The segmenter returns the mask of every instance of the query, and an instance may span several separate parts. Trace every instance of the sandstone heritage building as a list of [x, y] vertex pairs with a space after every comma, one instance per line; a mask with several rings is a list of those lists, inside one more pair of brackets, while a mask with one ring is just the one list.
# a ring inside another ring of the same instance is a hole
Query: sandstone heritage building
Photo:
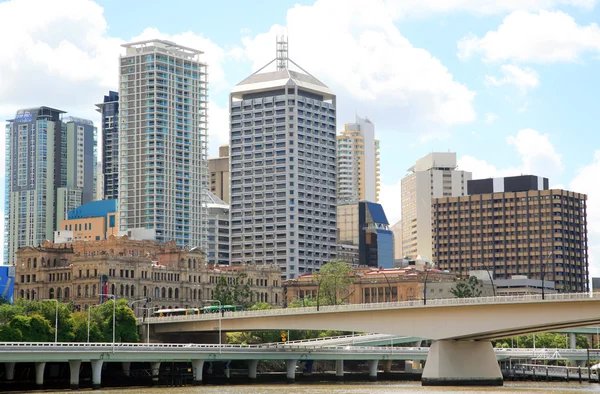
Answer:
[[[163, 243], [145, 240], [133, 240], [125, 236], [120, 237], [110, 236], [107, 240], [95, 241], [78, 241], [60, 244], [45, 241], [38, 247], [27, 246], [17, 251], [15, 297], [38, 300], [55, 299], [65, 303], [70, 302], [83, 310], [102, 301], [100, 294], [113, 294], [118, 299], [124, 298], [130, 301], [140, 300], [148, 297], [152, 299], [152, 307], [168, 308], [204, 306], [211, 299], [219, 276], [226, 275], [229, 282], [244, 273], [251, 284], [250, 302], [267, 302], [276, 306], [282, 302], [282, 289], [279, 269], [273, 266], [241, 265], [235, 267], [206, 265], [204, 253], [200, 250], [177, 246], [174, 241]], [[141, 315], [141, 310], [135, 313]]]

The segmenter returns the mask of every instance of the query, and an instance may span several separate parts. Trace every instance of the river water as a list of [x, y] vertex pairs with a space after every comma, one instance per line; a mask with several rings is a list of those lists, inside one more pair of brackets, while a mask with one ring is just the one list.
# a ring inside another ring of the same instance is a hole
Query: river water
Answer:
[[501, 394], [571, 394], [600, 392], [600, 383], [585, 383], [581, 384], [573, 382], [505, 382], [504, 387], [422, 387], [419, 382], [382, 382], [372, 383], [320, 383], [272, 384], [236, 385], [194, 386], [179, 388], [162, 387], [158, 388], [123, 388], [95, 391], [94, 393], [107, 393], [124, 392], [128, 394], [162, 394], [166, 393], [173, 394], [190, 394], [194, 393], [211, 394], [280, 394], [284, 393], [303, 394], [385, 394], [398, 393], [421, 394], [460, 394], [464, 393], [475, 394], [488, 394], [492, 393]]

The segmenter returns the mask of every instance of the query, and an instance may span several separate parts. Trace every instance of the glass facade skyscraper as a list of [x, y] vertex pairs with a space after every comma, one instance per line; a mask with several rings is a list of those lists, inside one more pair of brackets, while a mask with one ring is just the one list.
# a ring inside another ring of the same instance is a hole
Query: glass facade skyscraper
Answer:
[[109, 94], [104, 96], [103, 103], [97, 104], [97, 111], [101, 114], [102, 138], [102, 182], [98, 182], [103, 186], [102, 198], [109, 200], [116, 200], [118, 197], [118, 159], [119, 151], [118, 147], [119, 141], [118, 125], [119, 105], [119, 97], [117, 92], [109, 91]]

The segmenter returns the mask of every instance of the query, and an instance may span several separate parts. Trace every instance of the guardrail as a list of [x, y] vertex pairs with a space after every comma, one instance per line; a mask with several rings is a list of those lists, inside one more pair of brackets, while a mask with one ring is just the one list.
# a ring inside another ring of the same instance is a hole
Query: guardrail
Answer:
[[138, 319], [139, 323], [161, 323], [196, 320], [214, 320], [232, 318], [266, 317], [271, 316], [300, 315], [304, 314], [348, 312], [370, 310], [402, 309], [417, 308], [431, 308], [449, 306], [484, 305], [524, 303], [541, 303], [561, 301], [573, 301], [600, 300], [600, 292], [591, 293], [565, 293], [547, 294], [544, 299], [539, 295], [508, 296], [461, 298], [428, 299], [425, 306], [422, 300], [379, 303], [357, 304], [347, 304], [331, 306], [321, 306], [318, 311], [316, 307], [284, 308], [248, 311], [213, 313], [193, 315], [158, 317], [149, 317], [144, 320]]

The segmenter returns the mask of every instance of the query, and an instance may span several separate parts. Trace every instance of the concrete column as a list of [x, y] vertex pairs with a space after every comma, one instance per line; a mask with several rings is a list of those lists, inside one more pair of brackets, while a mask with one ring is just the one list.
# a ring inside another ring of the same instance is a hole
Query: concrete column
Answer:
[[257, 370], [258, 360], [247, 360], [248, 372], [248, 378], [254, 382], [257, 378]]
[[44, 373], [46, 362], [37, 362], [35, 363], [36, 375], [36, 385], [38, 388], [42, 388], [44, 379]]
[[204, 364], [204, 360], [192, 360], [192, 364], [194, 376], [194, 385], [202, 385], [203, 373]]
[[378, 366], [379, 360], [370, 360], [369, 362], [368, 360], [369, 368], [369, 380], [371, 381], [375, 381], [377, 380]]
[[101, 388], [101, 376], [102, 372], [103, 360], [91, 360], [92, 374], [92, 389], [97, 390]]
[[296, 370], [297, 360], [286, 360], [286, 364], [287, 378], [288, 383], [292, 383], [295, 382], [295, 374]]
[[392, 368], [392, 360], [385, 360], [383, 364], [384, 368], [384, 373], [390, 373]]
[[574, 333], [569, 333], [570, 349], [576, 349], [576, 334]]
[[70, 389], [73, 390], [79, 390], [80, 370], [81, 364], [81, 360], [69, 360], [70, 374]]
[[159, 378], [160, 364], [162, 363], [158, 362], [151, 362], [150, 364], [151, 368], [152, 378], [152, 385], [154, 385], [158, 384]]
[[6, 362], [5, 364], [4, 362], [6, 374], [6, 378], [9, 382], [10, 381], [14, 380], [14, 372], [16, 363], [14, 362]]
[[130, 375], [130, 368], [131, 362], [122, 362], [122, 366], [123, 374], [125, 377], [129, 377]]
[[230, 365], [231, 361], [229, 360], [230, 361], [223, 362], [223, 369], [225, 377], [228, 379], [230, 378]]
[[344, 374], [344, 360], [336, 360], [336, 376], [338, 379], [339, 380], [343, 380]]
[[464, 386], [468, 385], [489, 386], [503, 386], [503, 378], [490, 341], [458, 341], [442, 340], [434, 342], [430, 348], [421, 381], [423, 386]]

